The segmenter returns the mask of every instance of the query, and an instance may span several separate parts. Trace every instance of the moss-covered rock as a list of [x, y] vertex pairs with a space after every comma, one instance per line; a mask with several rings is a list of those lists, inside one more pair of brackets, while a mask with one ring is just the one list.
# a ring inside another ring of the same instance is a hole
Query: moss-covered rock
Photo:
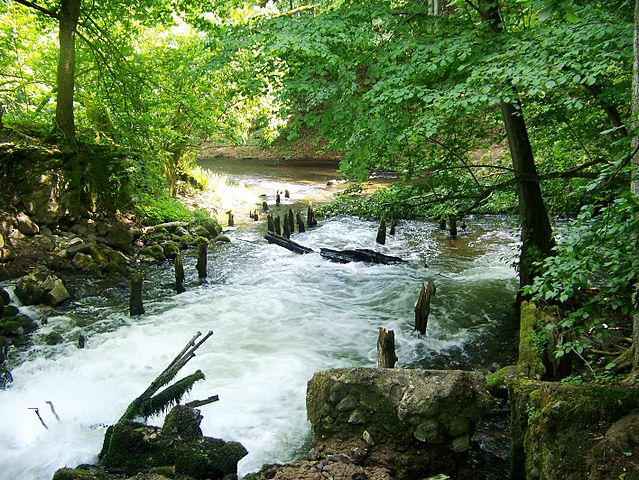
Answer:
[[198, 410], [184, 406], [177, 406], [167, 416], [164, 428], [152, 427], [132, 421], [122, 421], [108, 429], [100, 457], [100, 464], [109, 468], [120, 469], [132, 474], [158, 467], [172, 468], [177, 475], [184, 475], [197, 479], [221, 479], [237, 473], [237, 462], [248, 453], [241, 444], [202, 436], [199, 425], [202, 419]]
[[0, 306], [4, 306], [9, 305], [10, 301], [10, 297], [9, 293], [5, 290], [1, 288], [0, 289]]
[[38, 324], [28, 316], [19, 313], [18, 315], [10, 317], [3, 317], [0, 321], [0, 334], [9, 337], [16, 337], [29, 334], [38, 329]]
[[212, 235], [210, 231], [208, 230], [203, 226], [198, 224], [199, 225], [194, 225], [190, 227], [189, 226], [189, 231], [192, 235], [197, 237], [197, 236], [206, 238], [207, 239], [211, 238]]
[[45, 337], [45, 342], [47, 345], [51, 345], [51, 346], [60, 344], [64, 342], [64, 337], [58, 332], [49, 332]]
[[539, 379], [546, 373], [542, 358], [537, 351], [533, 342], [533, 335], [535, 334], [538, 316], [539, 315], [535, 304], [531, 302], [523, 301], [520, 307], [520, 330], [519, 353], [519, 358], [517, 366], [517, 372], [526, 378]]
[[180, 252], [180, 247], [178, 243], [171, 241], [166, 241], [161, 244], [165, 257], [171, 259], [175, 258]]
[[497, 397], [504, 398], [507, 396], [507, 387], [509, 382], [516, 378], [517, 372], [517, 365], [510, 365], [502, 368], [492, 373], [489, 373], [486, 377], [486, 386], [491, 394]]
[[511, 414], [511, 446], [513, 466], [513, 478], [525, 478], [531, 480], [573, 480], [590, 478], [603, 480], [625, 478], [639, 478], [639, 436], [632, 433], [639, 433], [639, 392], [635, 389], [616, 386], [581, 386], [567, 385], [555, 382], [542, 382], [526, 380], [516, 380], [510, 383]]
[[67, 299], [69, 296], [62, 280], [47, 270], [38, 270], [21, 278], [16, 285], [15, 290], [16, 295], [24, 305], [31, 305], [43, 303], [49, 305], [56, 305]]
[[330, 370], [316, 373], [308, 384], [307, 397], [307, 415], [314, 429], [316, 448], [329, 453], [341, 453], [350, 455], [355, 451], [366, 452], [366, 465], [380, 466], [397, 472], [399, 478], [444, 472], [455, 474], [467, 467], [463, 451], [467, 449], [476, 422], [494, 401], [485, 388], [483, 375], [475, 372], [362, 368]]

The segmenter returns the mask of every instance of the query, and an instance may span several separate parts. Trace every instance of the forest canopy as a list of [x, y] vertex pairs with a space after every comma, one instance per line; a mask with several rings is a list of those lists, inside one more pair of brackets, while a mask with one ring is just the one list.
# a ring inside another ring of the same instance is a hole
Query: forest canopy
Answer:
[[[165, 1], [2, 0], [0, 6], [0, 127], [30, 137], [44, 137], [70, 147], [95, 143], [136, 152], [109, 174], [129, 178], [130, 195], [141, 211], [158, 198], [171, 199], [203, 142], [238, 145], [304, 142], [342, 153], [341, 171], [358, 181], [377, 171], [393, 172], [401, 181], [368, 199], [343, 195], [326, 211], [354, 211], [372, 217], [459, 217], [474, 213], [518, 213], [522, 228], [522, 253], [518, 265], [523, 295], [560, 306], [564, 320], [553, 335], [558, 356], [570, 351], [582, 354], [592, 336], [604, 337], [617, 327], [629, 335], [637, 309], [631, 299], [637, 283], [637, 201], [637, 188], [631, 187], [636, 165], [638, 95], [636, 91], [636, 3], [628, 0], [414, 0], [343, 0], [246, 2], [238, 0], [201, 2]], [[557, 227], [557, 216], [574, 219]]]

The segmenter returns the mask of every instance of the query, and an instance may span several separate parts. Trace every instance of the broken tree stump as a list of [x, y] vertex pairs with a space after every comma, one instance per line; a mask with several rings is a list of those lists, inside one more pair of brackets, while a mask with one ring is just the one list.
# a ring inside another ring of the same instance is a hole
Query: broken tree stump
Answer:
[[269, 210], [269, 209], [268, 205], [266, 201], [263, 201], [262, 204], [263, 212], [268, 212]]
[[259, 221], [259, 215], [257, 210], [256, 209], [253, 213], [252, 219], [255, 221]]
[[441, 216], [438, 224], [440, 230], [446, 230], [446, 218], [443, 216]]
[[387, 330], [380, 327], [377, 342], [377, 368], [393, 368], [398, 359], [395, 352], [395, 339], [393, 330]]
[[379, 227], [377, 232], [376, 241], [378, 244], [385, 245], [386, 239], [386, 223], [384, 218], [383, 217], [380, 221]]
[[277, 190], [276, 197], [276, 206], [279, 206], [281, 202], [280, 192], [278, 191]]
[[274, 218], [272, 214], [268, 214], [267, 217], [267, 231], [270, 232], [275, 232], [275, 229]]
[[302, 216], [300, 212], [298, 212], [296, 217], [297, 219], [298, 232], [300, 233], [304, 233], [305, 231], [305, 227], [304, 222]]
[[290, 224], [288, 220], [288, 217], [285, 213], [283, 220], [283, 236], [287, 238], [290, 238], [291, 234]]
[[389, 235], [394, 236], [396, 232], [397, 221], [394, 219], [392, 219], [391, 222], [390, 226]]
[[457, 235], [457, 219], [455, 215], [450, 215], [448, 221], [448, 227], [449, 233], [451, 237], [456, 237]]
[[281, 235], [282, 234], [281, 223], [281, 219], [279, 214], [274, 217], [274, 230], [273, 230], [277, 235]]
[[142, 296], [143, 276], [140, 274], [134, 274], [131, 279], [131, 284], [129, 304], [129, 310], [130, 316], [135, 316], [144, 314], [145, 312], [143, 305]]
[[198, 272], [198, 277], [200, 281], [202, 281], [207, 278], [207, 264], [208, 246], [208, 242], [205, 238], [198, 241], [197, 247], [198, 255], [197, 261], [196, 268]]
[[317, 220], [316, 220], [313, 208], [309, 205], [307, 213], [307, 227], [309, 228], [313, 228], [317, 226]]
[[289, 230], [291, 234], [295, 232], [295, 217], [292, 208], [289, 208], [287, 217], [289, 226]]
[[234, 215], [233, 215], [231, 210], [230, 210], [226, 212], [228, 217], [228, 218], [227, 222], [229, 227], [233, 227], [234, 225]]
[[426, 333], [427, 326], [430, 309], [431, 300], [436, 291], [435, 283], [430, 279], [429, 279], [426, 286], [423, 285], [419, 293], [418, 300], [415, 309], [415, 323], [414, 330], [418, 331], [422, 334]]
[[276, 234], [272, 232], [266, 232], [268, 233], [263, 237], [270, 243], [276, 244], [293, 252], [301, 254], [313, 253], [313, 250], [307, 247], [301, 245], [283, 236]]
[[179, 253], [175, 258], [174, 262], [175, 274], [175, 289], [178, 294], [183, 293], [187, 290], [184, 286], [184, 270], [182, 257]]
[[285, 188], [284, 195], [285, 193], [285, 198], [290, 198], [290, 192], [286, 189]]

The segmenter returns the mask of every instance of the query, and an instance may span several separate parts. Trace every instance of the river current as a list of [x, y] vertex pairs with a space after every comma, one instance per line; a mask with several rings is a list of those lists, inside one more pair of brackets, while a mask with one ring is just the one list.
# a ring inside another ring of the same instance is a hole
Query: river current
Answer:
[[[50, 479], [57, 468], [96, 461], [106, 426], [116, 421], [133, 398], [140, 394], [197, 330], [215, 332], [179, 376], [201, 369], [207, 378], [195, 386], [189, 397], [201, 399], [217, 393], [221, 401], [202, 407], [204, 435], [242, 442], [250, 453], [239, 465], [241, 475], [257, 470], [262, 464], [289, 461], [304, 454], [310, 432], [305, 410], [305, 385], [315, 371], [332, 367], [375, 366], [378, 327], [395, 330], [399, 367], [462, 368], [488, 367], [493, 362], [505, 364], [513, 357], [516, 323], [513, 303], [518, 280], [512, 266], [517, 250], [517, 229], [511, 218], [477, 217], [467, 219], [468, 228], [455, 240], [426, 221], [403, 221], [384, 246], [375, 245], [376, 223], [346, 216], [321, 220], [318, 227], [293, 237], [295, 241], [311, 248], [370, 248], [408, 260], [401, 265], [333, 264], [316, 254], [298, 255], [263, 241], [264, 222], [247, 223], [225, 232], [233, 241], [210, 248], [208, 283], [199, 286], [193, 256], [186, 257], [187, 292], [176, 296], [171, 289], [173, 274], [170, 263], [148, 267], [145, 285], [145, 316], [128, 318], [128, 285], [75, 279], [76, 300], [53, 316], [34, 336], [34, 347], [12, 358], [14, 383], [0, 394], [0, 479]], [[311, 173], [299, 169], [295, 175], [276, 170], [264, 176], [251, 175], [254, 165], [245, 171], [218, 172], [229, 193], [236, 187], [251, 209], [263, 202], [258, 193], [265, 191], [272, 206], [275, 190], [291, 190], [291, 204], [326, 195], [326, 179], [335, 174], [329, 165]], [[413, 333], [413, 309], [421, 284], [431, 277], [437, 285], [426, 336]], [[47, 347], [43, 337], [53, 330], [62, 332], [67, 342]], [[78, 349], [75, 342], [80, 333], [87, 337], [86, 349]], [[46, 430], [30, 408], [39, 408]], [[56, 420], [46, 401], [52, 402], [61, 420]], [[24, 310], [38, 318], [40, 312], [31, 306]], [[163, 418], [150, 418], [148, 423], [161, 424]], [[236, 209], [242, 201], [227, 199]]]

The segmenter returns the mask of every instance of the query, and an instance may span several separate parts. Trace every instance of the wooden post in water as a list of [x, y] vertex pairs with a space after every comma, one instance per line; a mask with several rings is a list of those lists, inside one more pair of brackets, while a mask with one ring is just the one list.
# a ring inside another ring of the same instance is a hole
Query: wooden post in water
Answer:
[[288, 220], [288, 216], [286, 215], [285, 215], [283, 221], [283, 236], [287, 238], [290, 238], [291, 234], [290, 224]]
[[185, 292], [187, 290], [184, 286], [184, 274], [183, 261], [180, 253], [175, 258], [174, 262], [175, 274], [175, 289], [178, 294]]
[[395, 352], [395, 339], [393, 330], [387, 330], [381, 327], [380, 326], [377, 342], [377, 368], [393, 368], [398, 359]]
[[276, 194], [276, 205], [279, 206], [281, 202], [281, 199], [279, 189]]
[[438, 223], [439, 229], [444, 230], [446, 230], [446, 218], [443, 216], [441, 216]]
[[386, 223], [384, 218], [381, 218], [377, 234], [376, 241], [378, 244], [385, 245], [386, 239]]
[[298, 232], [300, 233], [304, 233], [305, 231], [305, 227], [301, 212], [298, 212], [296, 217], [297, 217]]
[[82, 334], [80, 334], [78, 338], [78, 348], [81, 349], [85, 348], [86, 341], [86, 337]]
[[313, 228], [317, 226], [317, 220], [316, 220], [313, 208], [309, 205], [307, 213], [307, 227], [309, 228]]
[[289, 208], [287, 217], [288, 221], [290, 234], [294, 233], [295, 229], [295, 217], [292, 208]]
[[414, 310], [415, 312], [415, 324], [414, 329], [418, 331], [422, 334], [426, 333], [427, 326], [430, 309], [431, 300], [436, 291], [435, 283], [430, 279], [429, 279], [426, 286], [423, 285], [419, 293], [418, 300]]
[[275, 232], [275, 228], [274, 219], [272, 214], [268, 214], [267, 217], [267, 231], [270, 232]]
[[131, 284], [129, 304], [130, 316], [134, 316], [141, 315], [145, 313], [142, 300], [142, 296], [143, 276], [140, 274], [134, 274], [131, 279]]
[[397, 221], [394, 219], [391, 220], [389, 235], [394, 236], [396, 232]]
[[268, 205], [266, 201], [263, 201], [262, 203], [262, 207], [264, 212], [268, 212], [269, 210], [269, 209]]
[[228, 225], [229, 227], [233, 227], [234, 225], [234, 215], [233, 215], [231, 210], [230, 210], [226, 212], [228, 216]]
[[281, 218], [279, 214], [274, 217], [274, 232], [279, 235], [282, 235], [281, 222]]
[[196, 268], [198, 272], [198, 277], [201, 283], [207, 276], [207, 264], [208, 246], [208, 242], [206, 239], [202, 239], [197, 243], [198, 256], [197, 261]]
[[290, 198], [290, 193], [286, 188], [285, 191], [285, 198]]
[[259, 215], [257, 210], [256, 209], [253, 213], [252, 219], [255, 221], [259, 221]]
[[456, 237], [457, 235], [457, 219], [455, 215], [450, 215], [448, 221], [448, 227], [451, 237]]

